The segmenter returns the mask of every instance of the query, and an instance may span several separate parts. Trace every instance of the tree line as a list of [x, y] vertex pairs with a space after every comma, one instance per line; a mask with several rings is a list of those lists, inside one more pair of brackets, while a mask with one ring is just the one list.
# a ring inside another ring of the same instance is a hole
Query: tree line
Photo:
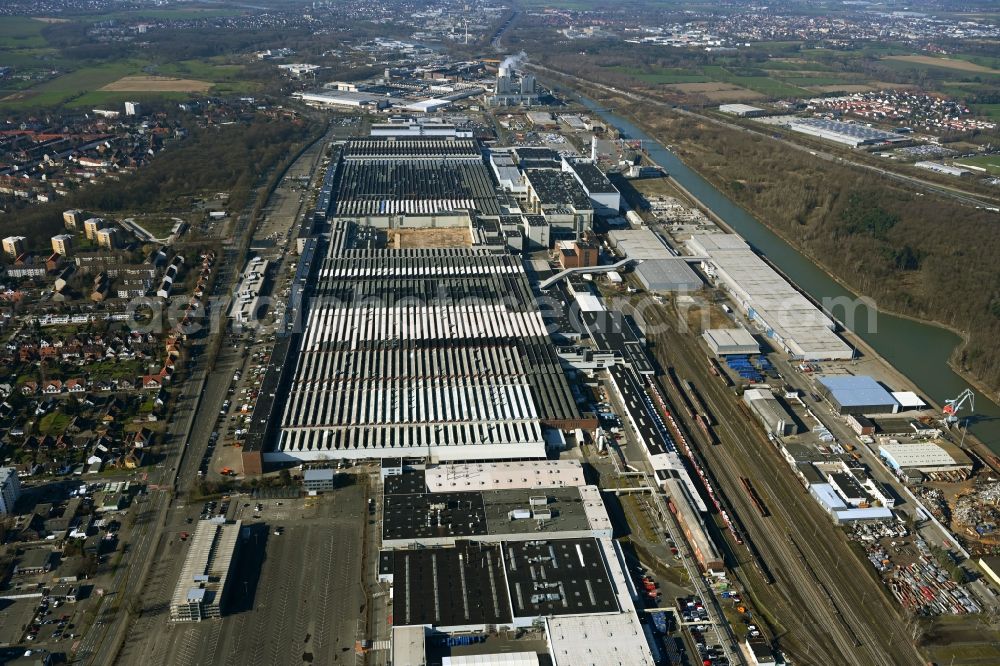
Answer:
[[131, 211], [177, 213], [189, 212], [190, 197], [205, 193], [228, 192], [231, 208], [243, 208], [258, 177], [279, 162], [292, 145], [305, 139], [309, 134], [308, 125], [297, 121], [256, 117], [249, 122], [193, 128], [188, 137], [167, 148], [144, 167], [119, 179], [84, 187], [57, 201], [11, 212], [0, 221], [2, 234], [27, 236], [32, 247], [47, 247], [50, 237], [63, 229], [62, 210], [77, 208], [100, 214], [126, 213]]
[[683, 159], [725, 193], [818, 262], [823, 268], [856, 291], [871, 297], [884, 309], [944, 324], [962, 332], [968, 340], [956, 359], [960, 367], [996, 392], [1000, 387], [1000, 270], [996, 265], [1000, 250], [1000, 217], [994, 212], [974, 208], [930, 193], [924, 196], [845, 166], [824, 161], [769, 139], [702, 123], [695, 119], [664, 114], [660, 107], [635, 105], [634, 116], [652, 128], [660, 140], [679, 146]]

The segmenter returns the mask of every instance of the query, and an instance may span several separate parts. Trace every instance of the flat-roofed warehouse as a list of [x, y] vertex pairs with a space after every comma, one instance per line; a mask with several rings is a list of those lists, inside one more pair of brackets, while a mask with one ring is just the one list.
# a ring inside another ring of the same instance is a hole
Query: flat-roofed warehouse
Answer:
[[669, 259], [675, 257], [674, 253], [669, 249], [661, 237], [646, 227], [638, 229], [632, 229], [610, 230], [607, 235], [608, 241], [612, 248], [623, 255], [634, 260]]
[[724, 104], [719, 106], [719, 111], [725, 113], [739, 117], [746, 117], [750, 118], [763, 116], [767, 114], [765, 110], [760, 108], [744, 104]]
[[595, 164], [585, 161], [576, 161], [571, 163], [564, 161], [564, 169], [570, 169], [593, 203], [596, 212], [605, 216], [618, 216], [621, 206], [621, 194], [604, 173]]
[[841, 414], [882, 414], [898, 412], [899, 405], [890, 392], [870, 376], [848, 375], [833, 375], [831, 376], [818, 376], [817, 380], [821, 388], [820, 392], [834, 407]]
[[673, 258], [653, 259], [642, 261], [635, 269], [636, 276], [645, 289], [652, 292], [687, 292], [699, 290], [705, 284], [691, 268], [686, 261], [678, 256]]
[[425, 471], [426, 485], [432, 492], [442, 492], [468, 490], [569, 487], [586, 485], [582, 464], [576, 460], [534, 460], [485, 463], [463, 463], [428, 466]]
[[594, 615], [557, 616], [546, 619], [546, 633], [555, 663], [560, 666], [653, 666], [654, 662], [642, 626], [634, 613], [608, 614]]
[[899, 134], [869, 127], [865, 125], [818, 118], [797, 118], [788, 123], [788, 127], [792, 130], [850, 146], [855, 148], [864, 145], [875, 145], [908, 141], [909, 137]]
[[530, 540], [503, 543], [505, 572], [514, 618], [533, 618], [549, 616], [615, 613], [621, 610], [608, 568], [599, 542], [595, 539]]
[[707, 329], [702, 336], [714, 354], [718, 356], [752, 354], [760, 353], [760, 345], [750, 333], [741, 327], [731, 329]]
[[912, 468], [926, 474], [961, 472], [965, 474], [971, 473], [973, 465], [969, 456], [956, 446], [935, 441], [905, 442], [894, 442], [888, 441], [880, 445], [879, 450], [880, 455], [892, 469], [902, 472]]
[[458, 630], [462, 629], [477, 630], [489, 625], [511, 624], [512, 613], [504, 577], [503, 557], [500, 545], [461, 541], [453, 547], [416, 550], [400, 550], [381, 554], [380, 568], [391, 573], [393, 582], [393, 622], [395, 626], [418, 625], [432, 625], [440, 629]]
[[708, 276], [717, 278], [751, 320], [757, 322], [771, 340], [796, 360], [850, 360], [853, 356], [853, 349], [834, 333], [835, 323], [760, 257], [736, 234], [693, 234], [686, 244], [693, 256], [705, 257], [702, 265]]
[[424, 470], [408, 470], [401, 474], [388, 475], [385, 480], [383, 501], [382, 544], [387, 549], [454, 545], [458, 539], [473, 538], [482, 541], [525, 541], [539, 538], [540, 530], [560, 539], [589, 537], [612, 538], [612, 526], [598, 488], [594, 486], [471, 490], [428, 491]]
[[232, 569], [242, 522], [222, 523], [211, 520], [203, 520], [198, 522], [179, 578], [171, 601], [170, 619], [174, 621], [199, 621], [205, 619], [222, 617], [222, 603], [229, 587], [229, 577]]
[[780, 436], [792, 435], [798, 433], [798, 425], [793, 417], [776, 398], [771, 391], [760, 389], [747, 389], [743, 395], [743, 400], [765, 427], [769, 433]]
[[425, 456], [443, 460], [483, 460], [545, 457], [543, 424], [567, 430], [591, 425], [579, 413], [520, 262], [512, 256], [471, 249], [348, 250], [336, 252], [332, 250], [319, 271], [317, 292], [310, 304], [296, 371], [287, 395], [278, 446], [263, 457], [270, 461]]

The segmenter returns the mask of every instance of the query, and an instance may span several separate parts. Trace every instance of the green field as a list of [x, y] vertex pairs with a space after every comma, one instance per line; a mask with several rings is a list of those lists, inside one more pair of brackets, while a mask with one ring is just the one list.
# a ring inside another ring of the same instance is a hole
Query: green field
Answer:
[[0, 23], [0, 53], [8, 49], [19, 49], [44, 47], [47, 43], [41, 32], [46, 27], [45, 23], [27, 17], [13, 16], [6, 16]]
[[[909, 61], [889, 59], [881, 59], [880, 64], [890, 68], [905, 72], [917, 70], [928, 70], [938, 76], [948, 74], [956, 81], [964, 80], [969, 81], [981, 80], [986, 81], [995, 81], [1000, 79], [1000, 72], [976, 71], [962, 69], [952, 63], [943, 62], [939, 64], [931, 61]], [[961, 62], [965, 62], [963, 59], [955, 58]]]
[[201, 80], [219, 83], [227, 81], [237, 81], [244, 69], [243, 65], [203, 60], [188, 60], [156, 66], [154, 73], [160, 75]]
[[114, 20], [137, 19], [141, 18], [150, 19], [185, 20], [203, 18], [212, 18], [234, 16], [247, 13], [247, 10], [232, 8], [210, 8], [202, 9], [189, 7], [182, 9], [153, 9], [141, 8], [130, 11], [109, 12], [102, 14], [88, 14], [71, 17], [75, 19], [81, 19], [91, 22]]
[[955, 161], [958, 165], [973, 166], [984, 168], [992, 175], [1000, 175], [1000, 155], [989, 155], [977, 157], [963, 158]]
[[763, 69], [771, 71], [786, 72], [823, 72], [834, 71], [831, 67], [819, 62], [808, 61], [802, 62], [791, 62], [787, 60], [771, 59], [761, 65]]
[[811, 76], [791, 76], [787, 77], [780, 77], [779, 80], [784, 83], [795, 86], [819, 86], [842, 85], [854, 85], [854, 83], [841, 78], [833, 77]]
[[146, 60], [132, 59], [103, 64], [85, 66], [47, 81], [29, 86], [15, 86], [13, 81], [0, 92], [0, 108], [19, 109], [63, 105], [78, 107], [121, 103], [127, 100], [173, 99], [182, 100], [190, 97], [189, 93], [158, 91], [137, 92], [103, 91], [99, 89], [125, 76], [151, 74], [204, 81], [214, 84], [213, 89], [214, 94], [246, 94], [256, 91], [256, 83], [240, 79], [244, 66], [208, 60], [191, 60], [153, 66]]
[[95, 90], [86, 93], [67, 102], [67, 107], [88, 109], [94, 108], [122, 106], [126, 101], [142, 102], [162, 100], [182, 102], [191, 98], [191, 93], [175, 92], [119, 92]]
[[15, 108], [30, 108], [50, 106], [70, 103], [75, 99], [93, 91], [126, 75], [141, 73], [145, 62], [124, 60], [120, 62], [83, 67], [20, 92], [16, 96], [0, 99], [0, 107]]
[[979, 55], [957, 54], [951, 54], [951, 58], [963, 60], [985, 67], [996, 70], [1000, 70], [1000, 57], [994, 57]]
[[769, 97], [809, 97], [813, 95], [812, 91], [796, 86], [784, 83], [780, 80], [765, 76], [741, 76], [733, 73], [725, 67], [715, 65], [703, 67], [703, 71], [713, 80], [743, 87], [759, 92]]
[[646, 71], [640, 68], [622, 66], [618, 66], [611, 69], [626, 74], [635, 79], [648, 83], [657, 85], [687, 83], [698, 83], [707, 82], [711, 80], [699, 72], [685, 69], [667, 68], [654, 68], [650, 71]]
[[1000, 104], [977, 104], [974, 107], [975, 113], [1000, 121]]

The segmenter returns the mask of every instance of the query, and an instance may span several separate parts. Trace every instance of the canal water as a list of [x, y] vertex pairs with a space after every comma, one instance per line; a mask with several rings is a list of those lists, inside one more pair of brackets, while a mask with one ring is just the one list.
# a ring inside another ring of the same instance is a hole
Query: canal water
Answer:
[[[742, 236], [800, 287], [818, 302], [834, 299], [853, 300], [855, 295], [830, 277], [821, 269], [683, 163], [678, 157], [626, 119], [612, 113], [587, 98], [580, 97], [581, 102], [628, 138], [642, 141], [650, 158], [661, 166], [689, 192]], [[921, 391], [941, 404], [972, 387], [948, 365], [949, 356], [961, 341], [959, 337], [946, 329], [876, 311], [871, 322], [865, 308], [856, 308], [853, 322], [845, 321], [844, 312], [834, 308], [832, 313], [846, 324], [879, 354], [915, 383]], [[975, 413], [969, 420], [969, 430], [994, 451], [1000, 454], [1000, 407], [976, 391]], [[968, 416], [964, 410], [959, 416]]]

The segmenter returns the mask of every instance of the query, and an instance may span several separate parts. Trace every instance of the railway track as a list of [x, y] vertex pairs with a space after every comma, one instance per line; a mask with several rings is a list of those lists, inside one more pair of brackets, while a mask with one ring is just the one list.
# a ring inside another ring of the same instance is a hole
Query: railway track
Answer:
[[[655, 310], [661, 332], [654, 337], [656, 356], [662, 367], [676, 367], [676, 371], [686, 377], [704, 377], [700, 392], [706, 407], [716, 415], [716, 428], [721, 446], [702, 446], [700, 452], [732, 505], [752, 547], [746, 553], [749, 559], [756, 555], [777, 579], [768, 608], [785, 626], [798, 655], [808, 663], [901, 664], [921, 663], [922, 658], [912, 643], [897, 639], [898, 610], [889, 606], [880, 593], [870, 594], [861, 587], [875, 584], [862, 570], [842, 535], [836, 532], [818, 506], [809, 506], [812, 501], [788, 469], [785, 462], [752, 421], [748, 421], [720, 377], [714, 376], [697, 341], [678, 334], [659, 309]], [[771, 515], [766, 518], [753, 503], [742, 482], [746, 477], [763, 503], [766, 497]], [[663, 382], [674, 394], [684, 392]]]

